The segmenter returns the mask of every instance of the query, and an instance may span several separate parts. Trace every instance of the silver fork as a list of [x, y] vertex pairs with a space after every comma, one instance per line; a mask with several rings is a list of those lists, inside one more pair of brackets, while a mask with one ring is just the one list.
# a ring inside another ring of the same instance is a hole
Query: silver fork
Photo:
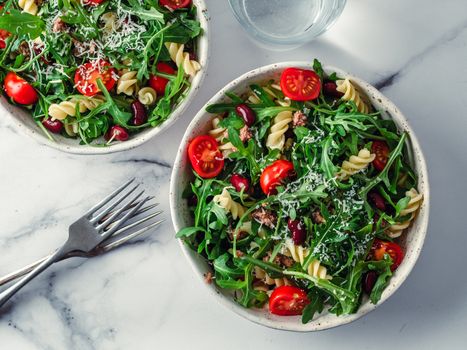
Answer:
[[[138, 237], [161, 224], [164, 220], [159, 220], [133, 232], [132, 229], [154, 218], [162, 213], [162, 211], [156, 211], [130, 224], [124, 226], [118, 230], [111, 236], [102, 242], [89, 252], [75, 251], [69, 253], [61, 258], [60, 261], [66, 259], [74, 257], [89, 258], [97, 256], [121, 246], [133, 239]], [[0, 278], [0, 287], [18, 278], [23, 276], [33, 270], [37, 266], [52, 255], [48, 255], [36, 261], [10, 273]], [[159, 204], [155, 203], [142, 208], [133, 214], [133, 219], [144, 213], [156, 207]], [[149, 201], [152, 197], [148, 199]], [[135, 205], [139, 203], [138, 201]]]
[[[135, 205], [136, 201], [143, 195], [144, 190], [135, 195], [131, 196], [133, 192], [137, 189], [139, 185], [135, 185], [113, 203], [111, 202], [135, 180], [131, 179], [113, 192], [93, 207], [80, 218], [69, 226], [69, 236], [64, 245], [40, 263], [29, 273], [0, 294], [0, 307], [29, 282], [38, 275], [55, 262], [60, 260], [72, 252], [90, 253], [94, 249], [101, 243], [110, 237], [151, 198], [146, 196]], [[128, 199], [123, 206], [109, 214], [115, 208], [126, 200]], [[105, 206], [101, 211], [98, 211]]]

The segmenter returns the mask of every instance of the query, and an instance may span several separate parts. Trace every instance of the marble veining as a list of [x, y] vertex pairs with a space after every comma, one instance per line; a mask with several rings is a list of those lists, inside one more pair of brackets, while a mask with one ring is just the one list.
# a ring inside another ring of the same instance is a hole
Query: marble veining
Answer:
[[[464, 219], [467, 191], [462, 174], [467, 173], [466, 149], [467, 65], [467, 4], [464, 0], [436, 1], [432, 0], [394, 1], [349, 0], [341, 18], [329, 32], [305, 46], [286, 52], [264, 50], [250, 41], [231, 14], [226, 1], [207, 0], [211, 26], [211, 59], [205, 81], [192, 105], [168, 131], [143, 145], [127, 152], [100, 156], [78, 156], [62, 153], [38, 144], [11, 126], [9, 120], [0, 115], [0, 274], [5, 274], [50, 253], [65, 240], [67, 226], [99, 198], [130, 177], [136, 177], [156, 199], [166, 221], [154, 232], [125, 247], [93, 259], [71, 259], [57, 264], [34, 281], [0, 311], [0, 349], [28, 350], [85, 349], [235, 349], [282, 348], [373, 349], [376, 343], [380, 349], [465, 348], [467, 320], [467, 279], [464, 271], [467, 242]], [[232, 79], [258, 66], [288, 60], [310, 60], [315, 57], [360, 77], [381, 89], [407, 116], [423, 147], [430, 171], [432, 196], [431, 220], [426, 242], [416, 267], [399, 291], [381, 307], [354, 323], [332, 330], [310, 334], [296, 334], [270, 330], [248, 322], [209, 299], [186, 262], [175, 240], [168, 209], [169, 178], [178, 145], [188, 123], [206, 101]]]

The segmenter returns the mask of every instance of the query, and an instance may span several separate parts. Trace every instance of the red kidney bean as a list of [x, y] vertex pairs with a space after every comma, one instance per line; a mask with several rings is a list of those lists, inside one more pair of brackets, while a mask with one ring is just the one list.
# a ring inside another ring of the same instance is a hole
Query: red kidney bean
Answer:
[[235, 188], [237, 192], [241, 192], [242, 188], [244, 188], [244, 192], [246, 192], [249, 190], [250, 186], [249, 180], [246, 178], [238, 174], [233, 174], [230, 180], [231, 183]]
[[342, 97], [343, 95], [341, 92], [337, 91], [337, 85], [335, 82], [331, 81], [325, 81], [323, 85], [323, 91], [325, 95], [333, 97], [338, 98]]
[[291, 232], [292, 236], [292, 239], [295, 245], [300, 245], [304, 243], [306, 238], [306, 230], [305, 225], [301, 222], [302, 221], [289, 219], [288, 222], [288, 227]]
[[63, 128], [63, 124], [61, 121], [57, 120], [53, 120], [50, 118], [43, 120], [42, 123], [46, 129], [47, 129], [53, 133], [59, 133], [61, 132]]
[[380, 194], [374, 191], [370, 191], [372, 192], [368, 193], [368, 198], [370, 202], [371, 203], [377, 208], [382, 211], [386, 211], [386, 207], [384, 199]]
[[132, 114], [133, 114], [132, 123], [133, 125], [138, 126], [144, 124], [147, 120], [147, 115], [145, 107], [142, 103], [136, 100], [136, 101], [132, 102], [131, 106]]
[[116, 125], [114, 125], [109, 129], [105, 135], [105, 139], [108, 141], [112, 139], [115, 139], [119, 141], [125, 141], [129, 138], [129, 134], [127, 130], [120, 126]]
[[252, 126], [256, 120], [256, 116], [254, 111], [249, 107], [245, 104], [239, 104], [236, 108], [236, 112], [238, 116], [242, 117], [244, 121], [247, 126]]
[[376, 282], [378, 276], [376, 272], [374, 271], [368, 271], [367, 273], [363, 275], [362, 284], [363, 289], [365, 293], [369, 295], [371, 292]]

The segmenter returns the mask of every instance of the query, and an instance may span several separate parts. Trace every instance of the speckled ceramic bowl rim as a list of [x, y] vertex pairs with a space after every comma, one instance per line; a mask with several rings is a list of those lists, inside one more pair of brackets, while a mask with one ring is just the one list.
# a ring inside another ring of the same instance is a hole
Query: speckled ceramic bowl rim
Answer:
[[141, 145], [157, 135], [165, 131], [181, 117], [188, 105], [192, 102], [201, 86], [206, 73], [209, 59], [209, 47], [210, 41], [209, 20], [210, 20], [206, 5], [205, 0], [192, 0], [197, 8], [198, 17], [203, 33], [199, 38], [197, 43], [198, 53], [198, 60], [202, 67], [201, 69], [192, 80], [190, 90], [185, 98], [176, 108], [165, 122], [158, 126], [153, 128], [148, 128], [132, 136], [128, 141], [115, 143], [105, 147], [97, 147], [85, 145], [79, 145], [79, 139], [74, 144], [61, 142], [66, 138], [53, 134], [55, 141], [49, 140], [34, 122], [28, 123], [23, 122], [28, 120], [25, 115], [29, 113], [15, 106], [8, 103], [4, 97], [0, 103], [0, 115], [6, 115], [11, 119], [13, 127], [20, 132], [33, 138], [40, 143], [58, 150], [69, 153], [89, 155], [106, 154], [129, 150]]
[[[346, 324], [356, 320], [379, 306], [393, 294], [403, 283], [416, 263], [423, 245], [427, 230], [429, 218], [429, 206], [430, 198], [428, 176], [426, 162], [417, 138], [406, 119], [392, 102], [370, 84], [335, 67], [324, 66], [326, 72], [337, 72], [340, 77], [347, 77], [364, 92], [378, 100], [395, 121], [400, 123], [410, 136], [410, 145], [416, 158], [417, 173], [423, 181], [420, 185], [424, 196], [424, 200], [419, 213], [413, 225], [404, 235], [411, 238], [411, 247], [406, 252], [406, 257], [391, 279], [390, 283], [384, 292], [379, 303], [374, 305], [365, 300], [362, 304], [357, 313], [346, 316], [337, 316], [327, 313], [325, 321], [321, 315], [304, 326], [298, 317], [276, 317], [259, 313], [253, 313], [228, 298], [212, 284], [207, 284], [203, 278], [203, 274], [206, 270], [199, 267], [199, 258], [179, 239], [180, 246], [185, 256], [207, 291], [218, 301], [232, 311], [253, 322], [272, 328], [284, 330], [304, 332], [322, 330]], [[186, 160], [186, 149], [189, 141], [193, 136], [193, 130], [199, 127], [200, 123], [207, 123], [213, 116], [205, 111], [206, 106], [222, 100], [226, 91], [231, 91], [246, 81], [254, 81], [259, 76], [269, 72], [272, 74], [291, 66], [307, 68], [311, 68], [311, 64], [307, 62], [285, 62], [265, 66], [252, 70], [229, 83], [208, 101], [191, 122], [184, 135], [175, 160], [171, 177], [170, 192], [170, 202], [171, 214], [175, 231], [177, 232], [188, 225], [182, 216], [180, 204], [181, 193], [184, 189], [179, 186], [188, 162]]]

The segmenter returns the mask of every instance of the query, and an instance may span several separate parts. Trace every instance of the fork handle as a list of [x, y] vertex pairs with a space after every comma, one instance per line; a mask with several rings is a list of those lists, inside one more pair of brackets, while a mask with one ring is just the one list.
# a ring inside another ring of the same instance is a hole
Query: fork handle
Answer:
[[30, 272], [25, 276], [4, 291], [0, 293], [0, 307], [6, 302], [15, 294], [28, 283], [38, 275], [63, 256], [67, 253], [66, 247], [63, 246], [48, 257], [39, 264]]
[[43, 258], [39, 259], [34, 262], [8, 274], [0, 278], [0, 287], [18, 278], [23, 276], [31, 271], [41, 263], [48, 259], [48, 258], [53, 255], [51, 253], [50, 255], [42, 257]]
[[[53, 253], [39, 259], [34, 262], [20, 268], [0, 278], [0, 287], [16, 279], [25, 275], [31, 271], [41, 263], [50, 257]], [[83, 253], [77, 251], [66, 254], [59, 259], [60, 261], [66, 259], [73, 257], [87, 257]]]

